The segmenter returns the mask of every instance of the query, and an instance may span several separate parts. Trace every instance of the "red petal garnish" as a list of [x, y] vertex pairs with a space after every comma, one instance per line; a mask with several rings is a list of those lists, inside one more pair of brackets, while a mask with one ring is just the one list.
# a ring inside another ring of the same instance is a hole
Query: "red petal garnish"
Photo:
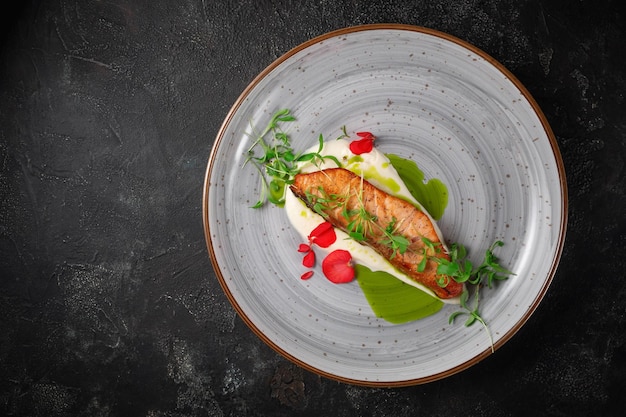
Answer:
[[365, 138], [370, 139], [373, 141], [375, 138], [375, 136], [370, 132], [357, 132], [356, 135], [362, 138]]
[[358, 140], [352, 141], [349, 146], [350, 149], [353, 154], [358, 155], [370, 152], [373, 148], [373, 135], [372, 138], [368, 137]]
[[303, 252], [308, 252], [312, 249], [311, 248], [309, 245], [305, 244], [300, 244], [298, 248], [298, 252], [305, 253]]
[[308, 271], [301, 275], [301, 279], [303, 280], [307, 280], [307, 279], [311, 278], [314, 273], [314, 271]]
[[325, 276], [333, 283], [346, 283], [352, 281], [355, 275], [354, 266], [353, 268], [351, 254], [345, 250], [338, 249], [330, 253], [322, 262], [322, 269]]
[[308, 267], [306, 268], [311, 268], [314, 266], [315, 262], [315, 252], [311, 251], [309, 251], [304, 257], [302, 262], [303, 266]]
[[326, 248], [332, 244], [336, 241], [336, 234], [334, 229], [331, 223], [327, 222], [323, 222], [314, 229], [308, 237], [310, 243], [313, 244], [314, 243], [323, 248]]

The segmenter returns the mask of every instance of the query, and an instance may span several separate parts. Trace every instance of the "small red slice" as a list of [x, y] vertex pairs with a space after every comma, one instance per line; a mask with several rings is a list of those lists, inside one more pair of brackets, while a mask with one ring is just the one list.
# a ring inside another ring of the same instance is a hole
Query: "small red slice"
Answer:
[[307, 280], [307, 279], [311, 278], [314, 273], [314, 271], [310, 270], [312, 271], [308, 271], [301, 275], [301, 279], [303, 280]]
[[298, 248], [298, 252], [305, 253], [310, 251], [311, 249], [311, 247], [309, 245], [305, 244], [300, 244]]
[[370, 152], [373, 148], [373, 140], [369, 138], [366, 138], [358, 140], [352, 141], [349, 146], [350, 149], [353, 154], [358, 155]]
[[315, 252], [313, 251], [309, 251], [304, 257], [302, 262], [303, 266], [308, 267], [306, 268], [311, 268], [314, 266], [315, 262]]
[[370, 132], [356, 132], [356, 135], [362, 138], [365, 138], [373, 140], [375, 139], [375, 136]]
[[352, 263], [352, 258], [350, 253], [345, 250], [339, 249], [330, 253], [322, 262], [322, 269], [325, 276], [332, 282], [337, 284], [350, 282], [354, 279], [355, 273]]
[[308, 237], [310, 243], [313, 244], [314, 243], [323, 248], [326, 248], [335, 242], [337, 237], [334, 229], [331, 223], [326, 221], [318, 225], [311, 233]]
[[376, 137], [370, 132], [357, 132], [356, 134], [362, 139], [356, 140], [351, 142], [349, 146], [350, 149], [353, 154], [358, 155], [370, 152], [373, 148], [373, 143]]

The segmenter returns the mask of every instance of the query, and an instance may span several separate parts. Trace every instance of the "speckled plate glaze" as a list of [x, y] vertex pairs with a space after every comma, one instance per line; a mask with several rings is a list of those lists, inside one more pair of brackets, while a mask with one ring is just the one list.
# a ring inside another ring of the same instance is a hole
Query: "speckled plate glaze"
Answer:
[[447, 241], [465, 244], [475, 262], [479, 262], [488, 246], [498, 238], [506, 243], [497, 253], [502, 263], [517, 274], [483, 295], [480, 309], [492, 332], [495, 350], [509, 340], [527, 320], [545, 295], [557, 267], [565, 235], [567, 208], [565, 173], [558, 148], [547, 121], [526, 89], [499, 63], [475, 47], [449, 35], [420, 27], [393, 25], [367, 25], [336, 31], [308, 41], [283, 55], [257, 76], [235, 103], [219, 132], [208, 163], [203, 200], [204, 227], [209, 252], [222, 288], [242, 318], [260, 338], [289, 359], [311, 371], [339, 381], [369, 386], [402, 386], [434, 381], [465, 369], [491, 354], [490, 339], [479, 325], [465, 327], [462, 320], [448, 325], [448, 317], [458, 307], [448, 305], [432, 317], [396, 326], [374, 316], [357, 283], [335, 285], [327, 281], [320, 270], [307, 282], [298, 278], [305, 270], [296, 249], [301, 239], [291, 227], [283, 210], [270, 205], [258, 210], [249, 208], [259, 198], [259, 175], [251, 166], [242, 167], [249, 144], [250, 125], [263, 127], [278, 108], [290, 108], [297, 119], [288, 130], [297, 151], [316, 144], [319, 133], [334, 139], [345, 124], [348, 132], [368, 130], [376, 134], [378, 149], [414, 160], [427, 177], [441, 179], [449, 189], [449, 204], [439, 225]]

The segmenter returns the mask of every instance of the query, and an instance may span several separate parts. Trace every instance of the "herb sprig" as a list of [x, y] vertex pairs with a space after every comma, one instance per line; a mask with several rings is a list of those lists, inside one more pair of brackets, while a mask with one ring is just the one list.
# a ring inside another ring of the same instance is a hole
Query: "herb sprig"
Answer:
[[[449, 251], [450, 259], [428, 256], [437, 263], [438, 283], [443, 286], [447, 285], [447, 280], [452, 279], [457, 282], [471, 285], [472, 289], [466, 285], [460, 297], [460, 304], [461, 310], [452, 313], [449, 318], [449, 324], [453, 323], [458, 316], [467, 316], [464, 326], [470, 326], [478, 321], [486, 331], [490, 341], [492, 353], [494, 351], [493, 338], [486, 321], [481, 315], [479, 311], [480, 290], [485, 286], [492, 288], [494, 282], [504, 280], [514, 273], [501, 266], [493, 251], [505, 243], [497, 239], [485, 252], [485, 256], [480, 266], [474, 267], [471, 261], [466, 258], [467, 252], [464, 246], [457, 244], [452, 244]], [[436, 251], [441, 249], [431, 242], [425, 242], [425, 245]]]
[[[296, 154], [291, 143], [289, 135], [282, 128], [282, 124], [295, 121], [295, 117], [291, 114], [289, 109], [282, 109], [275, 112], [265, 128], [261, 133], [255, 134], [255, 139], [247, 151], [247, 157], [243, 165], [252, 163], [259, 173], [261, 178], [261, 190], [259, 200], [251, 207], [260, 208], [268, 201], [273, 204], [280, 206], [284, 204], [284, 193], [286, 185], [292, 184], [295, 176], [299, 171], [298, 163], [309, 162], [318, 166], [326, 160], [331, 160], [340, 168], [342, 163], [333, 155], [320, 155], [324, 145], [324, 139], [321, 133], [318, 138], [319, 145], [317, 151]], [[347, 136], [344, 126], [340, 138]], [[258, 147], [261, 152], [257, 155]]]

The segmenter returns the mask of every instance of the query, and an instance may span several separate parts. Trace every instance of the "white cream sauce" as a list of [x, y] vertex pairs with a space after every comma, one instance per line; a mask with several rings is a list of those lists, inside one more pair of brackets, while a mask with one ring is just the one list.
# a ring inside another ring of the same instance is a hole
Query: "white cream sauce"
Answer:
[[[432, 218], [413, 197], [393, 166], [385, 155], [375, 148], [371, 151], [357, 156], [352, 153], [349, 148], [350, 141], [341, 139], [325, 142], [320, 154], [334, 156], [342, 163], [342, 167], [351, 171], [367, 180], [381, 190], [409, 201], [428, 215], [435, 228], [441, 242], [444, 242], [439, 229]], [[343, 231], [336, 229], [337, 241], [332, 245], [324, 250], [329, 253], [337, 249], [343, 249], [350, 252], [354, 262], [365, 266], [374, 271], [386, 272], [406, 283], [436, 297], [430, 289], [414, 281], [391, 265], [387, 260], [370, 247], [363, 245], [352, 239]], [[315, 227], [324, 222], [322, 217], [308, 208], [303, 202], [287, 189], [285, 197], [285, 209], [290, 222], [295, 230], [300, 234], [306, 243], [308, 236]], [[301, 164], [300, 171], [306, 173], [331, 168], [337, 168], [336, 163], [329, 159], [325, 159], [323, 163], [316, 166], [309, 162]], [[458, 297], [441, 301], [451, 304], [458, 304]], [[303, 152], [317, 152], [317, 145]]]

